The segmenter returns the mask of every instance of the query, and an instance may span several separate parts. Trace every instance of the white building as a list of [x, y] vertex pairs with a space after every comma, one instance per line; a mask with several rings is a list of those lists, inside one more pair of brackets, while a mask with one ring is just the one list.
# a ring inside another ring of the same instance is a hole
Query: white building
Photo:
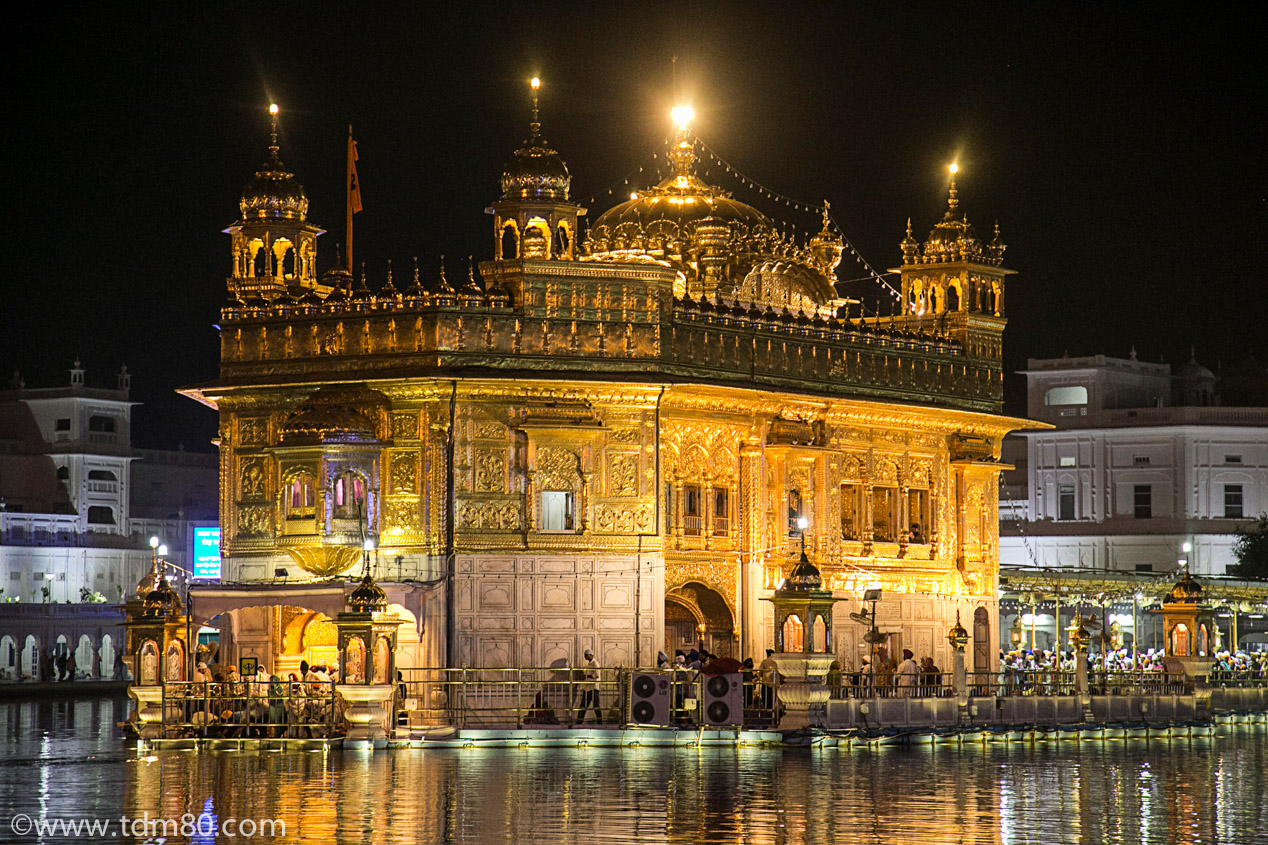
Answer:
[[79, 602], [84, 587], [115, 603], [132, 591], [151, 560], [148, 538], [157, 534], [170, 548], [169, 561], [185, 568], [191, 522], [216, 520], [217, 490], [216, 457], [179, 451], [135, 450], [131, 444], [131, 412], [136, 403], [129, 400], [130, 376], [122, 369], [115, 389], [88, 387], [77, 360], [66, 388], [28, 389], [18, 380], [0, 395], [0, 590], [0, 600], [26, 602]]
[[1221, 574], [1235, 561], [1231, 549], [1237, 529], [1268, 508], [1268, 407], [1219, 406], [1215, 375], [1193, 360], [1176, 368], [1138, 360], [1134, 354], [1127, 359], [1102, 356], [1028, 360], [1028, 417], [1056, 427], [1013, 434], [1005, 441], [1003, 459], [1018, 468], [1007, 475], [1000, 503], [1002, 565], [1129, 571], [1169, 571], [1186, 557], [1195, 574]]

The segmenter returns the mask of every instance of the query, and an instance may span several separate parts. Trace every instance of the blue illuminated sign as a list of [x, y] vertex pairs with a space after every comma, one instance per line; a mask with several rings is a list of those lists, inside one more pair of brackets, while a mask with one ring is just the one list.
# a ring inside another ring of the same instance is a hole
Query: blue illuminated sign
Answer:
[[194, 526], [193, 531], [193, 578], [200, 580], [219, 580], [221, 576], [220, 537], [220, 526]]

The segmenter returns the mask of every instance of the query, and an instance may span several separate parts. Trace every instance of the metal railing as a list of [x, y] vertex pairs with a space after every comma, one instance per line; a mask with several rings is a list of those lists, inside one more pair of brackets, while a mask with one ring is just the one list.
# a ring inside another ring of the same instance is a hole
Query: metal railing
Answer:
[[[598, 679], [588, 678], [584, 668], [520, 668], [516, 669], [403, 669], [396, 705], [398, 726], [414, 729], [448, 725], [456, 727], [522, 727], [589, 724], [629, 724], [630, 679], [633, 674], [657, 674], [657, 670], [597, 669]], [[702, 684], [708, 680], [696, 671], [664, 671], [671, 683], [668, 725], [695, 725], [701, 721]], [[743, 683], [744, 725], [772, 725], [777, 694], [773, 685], [763, 685], [754, 675]]]
[[277, 683], [250, 680], [235, 682], [165, 682], [162, 688], [163, 739], [190, 737], [215, 738], [280, 738], [299, 739], [329, 737], [343, 734], [341, 710], [333, 681], [284, 681]]
[[1223, 688], [1258, 688], [1268, 686], [1268, 665], [1257, 669], [1241, 670], [1213, 669], [1207, 676], [1207, 682], [1209, 686]]
[[982, 697], [995, 696], [1051, 696], [1076, 694], [1076, 672], [1053, 669], [1031, 670], [1019, 670], [1006, 668], [996, 672], [966, 672], [966, 685], [970, 696]]
[[827, 680], [831, 699], [840, 700], [849, 698], [932, 697], [951, 697], [954, 693], [952, 674], [943, 672], [933, 673], [924, 672], [914, 676], [897, 676], [892, 673], [871, 674], [867, 673], [844, 673], [836, 683], [831, 676]]

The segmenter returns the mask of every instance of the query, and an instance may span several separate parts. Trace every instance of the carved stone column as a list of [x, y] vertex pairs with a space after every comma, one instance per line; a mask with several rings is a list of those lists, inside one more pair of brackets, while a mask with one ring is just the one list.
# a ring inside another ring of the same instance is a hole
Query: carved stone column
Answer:
[[759, 440], [753, 438], [740, 447], [740, 472], [738, 481], [737, 500], [741, 557], [740, 562], [740, 594], [737, 602], [741, 617], [736, 623], [741, 626], [741, 655], [756, 657], [762, 640], [760, 628], [761, 616], [757, 611], [758, 594], [763, 582], [765, 523], [766, 509], [763, 500], [763, 454]]

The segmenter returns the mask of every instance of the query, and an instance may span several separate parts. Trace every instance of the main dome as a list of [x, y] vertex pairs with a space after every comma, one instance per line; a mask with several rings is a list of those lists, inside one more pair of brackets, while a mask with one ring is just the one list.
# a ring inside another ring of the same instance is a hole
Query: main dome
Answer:
[[687, 137], [679, 137], [669, 155], [675, 171], [654, 187], [638, 193], [600, 215], [590, 229], [587, 244], [587, 254], [606, 256], [648, 254], [655, 257], [664, 252], [684, 254], [683, 246], [693, 237], [695, 225], [705, 220], [728, 225], [733, 238], [745, 239], [775, 235], [770, 219], [751, 206], [732, 198], [722, 189], [707, 184], [694, 173], [696, 158], [693, 145]]
[[[600, 215], [589, 230], [582, 250], [584, 259], [628, 263], [655, 263], [680, 271], [674, 294], [680, 297], [723, 297], [750, 305], [820, 312], [825, 316], [836, 311], [837, 296], [831, 276], [840, 256], [840, 238], [826, 232], [809, 246], [801, 246], [781, 235], [767, 216], [718, 187], [707, 184], [696, 173], [697, 158], [693, 139], [685, 128], [680, 128], [668, 152], [671, 174], [655, 186], [637, 193]], [[752, 274], [764, 267], [760, 280]]]

